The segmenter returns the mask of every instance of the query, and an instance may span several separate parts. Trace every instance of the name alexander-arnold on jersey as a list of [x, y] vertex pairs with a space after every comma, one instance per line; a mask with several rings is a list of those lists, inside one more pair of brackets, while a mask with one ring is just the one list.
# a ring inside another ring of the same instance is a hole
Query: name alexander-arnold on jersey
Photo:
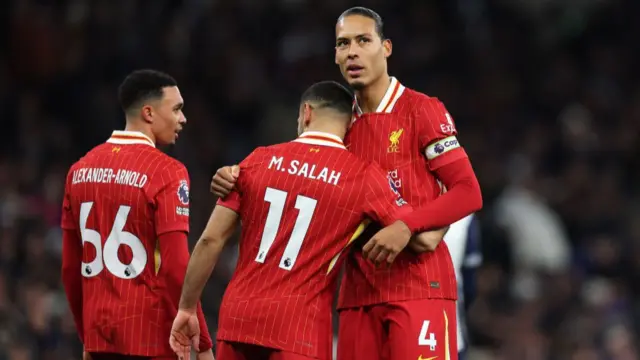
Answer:
[[141, 188], [148, 182], [148, 176], [135, 171], [122, 169], [115, 170], [111, 168], [81, 168], [74, 171], [72, 175], [72, 185], [83, 183], [112, 183], [122, 185], [126, 185]]
[[282, 165], [286, 160], [282, 157], [273, 156], [269, 162], [268, 169], [285, 172], [292, 175], [305, 177], [309, 179], [322, 181], [329, 184], [337, 185], [341, 175], [341, 173], [326, 167], [321, 168], [315, 164], [311, 164], [297, 160], [292, 160], [288, 161], [288, 165]]

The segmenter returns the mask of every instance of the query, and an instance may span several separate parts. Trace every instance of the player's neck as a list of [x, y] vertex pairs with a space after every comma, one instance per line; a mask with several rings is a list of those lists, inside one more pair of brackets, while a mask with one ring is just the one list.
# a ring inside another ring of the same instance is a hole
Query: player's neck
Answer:
[[127, 120], [126, 126], [125, 127], [125, 131], [138, 132], [143, 134], [149, 138], [155, 145], [156, 143], [156, 139], [154, 135], [150, 129], [146, 126], [145, 125], [147, 124], [139, 124], [138, 122], [132, 121]]
[[356, 96], [359, 106], [363, 113], [370, 113], [375, 112], [385, 95], [391, 83], [391, 77], [386, 73], [373, 83], [361, 90], [356, 90]]
[[338, 125], [334, 126], [330, 124], [324, 124], [320, 125], [314, 126], [309, 126], [303, 130], [308, 133], [309, 131], [325, 133], [337, 136], [344, 141], [345, 134], [346, 136], [346, 131], [343, 126], [339, 127]]

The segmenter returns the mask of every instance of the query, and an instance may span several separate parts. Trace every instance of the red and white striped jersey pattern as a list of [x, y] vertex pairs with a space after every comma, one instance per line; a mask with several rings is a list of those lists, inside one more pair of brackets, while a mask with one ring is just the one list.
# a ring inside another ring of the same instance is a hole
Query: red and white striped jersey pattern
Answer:
[[[458, 143], [453, 119], [440, 101], [405, 87], [395, 78], [391, 78], [391, 83], [382, 101], [374, 113], [362, 113], [356, 101], [354, 105], [354, 118], [345, 142], [349, 150], [361, 159], [379, 164], [386, 172], [404, 199], [414, 208], [418, 208], [437, 198], [442, 190], [434, 171], [442, 166], [467, 156]], [[377, 268], [363, 257], [360, 248], [379, 227], [370, 226], [347, 257], [344, 278], [340, 289], [339, 308], [357, 307], [386, 302], [427, 298], [438, 298], [455, 299], [457, 295], [455, 274], [446, 244], [442, 241], [436, 251], [417, 255], [407, 250], [401, 254], [390, 268]]]
[[82, 294], [85, 350], [93, 352], [107, 352], [145, 356], [169, 356], [174, 354], [167, 342], [175, 312], [167, 310], [168, 294], [164, 293], [162, 279], [157, 276], [161, 263], [157, 240], [160, 234], [175, 231], [189, 232], [189, 176], [183, 164], [158, 150], [151, 139], [138, 132], [115, 131], [108, 140], [90, 151], [70, 168], [66, 181], [61, 224], [62, 228], [77, 231], [83, 243], [76, 244], [83, 248], [83, 262], [78, 271], [83, 275]]
[[241, 170], [235, 191], [218, 203], [239, 212], [242, 222], [240, 252], [236, 270], [224, 296], [220, 311], [218, 340], [244, 342], [325, 359], [331, 358], [332, 342], [331, 311], [341, 255], [351, 240], [365, 228], [362, 223], [370, 219], [386, 224], [392, 222], [405, 212], [411, 210], [391, 187], [386, 173], [376, 165], [362, 161], [346, 150], [340, 138], [327, 133], [307, 132], [294, 141], [257, 149], [240, 164]]

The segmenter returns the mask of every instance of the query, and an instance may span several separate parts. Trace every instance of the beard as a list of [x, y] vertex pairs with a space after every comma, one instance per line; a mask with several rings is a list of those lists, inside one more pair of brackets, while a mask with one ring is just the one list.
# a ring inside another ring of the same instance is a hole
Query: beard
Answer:
[[355, 80], [349, 84], [352, 89], [356, 91], [358, 91], [363, 89], [367, 86], [363, 82], [359, 80]]

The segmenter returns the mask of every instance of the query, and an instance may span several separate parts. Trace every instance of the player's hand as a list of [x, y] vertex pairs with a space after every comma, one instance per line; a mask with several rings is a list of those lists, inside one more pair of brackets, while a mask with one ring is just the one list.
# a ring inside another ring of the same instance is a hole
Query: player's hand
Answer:
[[411, 231], [405, 223], [401, 221], [397, 221], [392, 224], [384, 228], [374, 235], [363, 247], [363, 253], [364, 257], [372, 261], [377, 265], [385, 261], [389, 264], [393, 263], [396, 257], [407, 245], [412, 235]]
[[197, 353], [196, 358], [196, 360], [215, 360], [213, 353], [211, 349], [209, 349], [209, 350]]
[[240, 172], [240, 168], [237, 164], [232, 166], [226, 166], [218, 169], [212, 179], [210, 187], [210, 191], [217, 196], [223, 198], [230, 193], [233, 189], [238, 178]]
[[179, 310], [173, 323], [169, 342], [172, 349], [177, 355], [180, 360], [186, 360], [190, 359], [192, 345], [197, 352], [199, 349], [199, 341], [200, 331], [199, 322], [195, 311], [191, 312], [184, 310]]
[[436, 230], [432, 231], [426, 231], [416, 235], [412, 237], [408, 245], [410, 249], [418, 253], [429, 252], [435, 251], [438, 245], [442, 240], [444, 235], [444, 231], [440, 230]]

